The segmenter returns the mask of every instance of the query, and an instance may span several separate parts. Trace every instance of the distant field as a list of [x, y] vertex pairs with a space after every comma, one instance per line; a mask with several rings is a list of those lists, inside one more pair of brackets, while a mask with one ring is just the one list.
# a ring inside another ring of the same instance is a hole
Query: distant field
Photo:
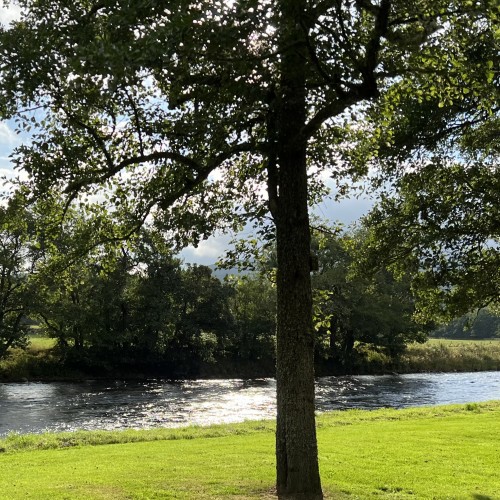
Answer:
[[55, 339], [34, 335], [29, 338], [29, 343], [27, 349], [23, 349], [19, 348], [11, 349], [8, 356], [0, 360], [0, 382], [5, 381], [18, 381], [52, 379], [57, 378], [63, 380], [66, 376], [57, 355], [52, 348], [56, 345]]
[[[463, 340], [447, 339], [431, 338], [424, 345], [416, 344], [415, 347], [429, 347], [434, 348], [437, 346], [443, 346], [452, 348], [471, 347], [476, 345], [479, 347], [484, 348], [490, 345], [494, 348], [500, 347], [500, 338], [488, 339], [471, 339]], [[30, 340], [29, 349], [32, 351], [41, 351], [53, 348], [56, 344], [56, 340], [51, 338], [44, 337], [36, 335], [31, 335]], [[411, 350], [414, 346], [409, 346]]]
[[442, 344], [450, 347], [454, 347], [462, 345], [466, 345], [477, 344], [483, 346], [489, 344], [496, 346], [500, 345], [500, 338], [482, 339], [456, 339], [434, 338], [430, 338], [427, 343], [430, 345], [437, 344]]
[[36, 335], [29, 336], [29, 344], [28, 349], [33, 352], [43, 351], [44, 350], [48, 350], [52, 348], [56, 345], [56, 340], [51, 338], [44, 337]]

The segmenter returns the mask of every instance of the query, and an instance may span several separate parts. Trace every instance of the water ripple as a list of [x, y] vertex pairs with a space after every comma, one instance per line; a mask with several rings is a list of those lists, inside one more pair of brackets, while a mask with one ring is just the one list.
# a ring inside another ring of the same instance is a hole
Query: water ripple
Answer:
[[[150, 380], [141, 382], [121, 381], [89, 381], [78, 383], [0, 383], [0, 435], [15, 432], [71, 431], [79, 429], [140, 429], [237, 422], [252, 419], [269, 419], [275, 417], [276, 409], [275, 402], [276, 384], [273, 379], [234, 380], [201, 380], [177, 382]], [[476, 373], [426, 374], [383, 376], [330, 377], [318, 378], [316, 388], [316, 403], [318, 411], [353, 408], [372, 409], [383, 407], [402, 407], [472, 402], [500, 399], [500, 372], [478, 372]]]

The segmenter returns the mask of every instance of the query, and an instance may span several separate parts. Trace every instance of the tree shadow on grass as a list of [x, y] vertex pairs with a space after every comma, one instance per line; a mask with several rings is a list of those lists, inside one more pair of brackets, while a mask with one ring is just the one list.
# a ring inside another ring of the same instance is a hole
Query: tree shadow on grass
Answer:
[[489, 495], [476, 494], [472, 494], [472, 498], [475, 500], [494, 500], [493, 497], [487, 496]]

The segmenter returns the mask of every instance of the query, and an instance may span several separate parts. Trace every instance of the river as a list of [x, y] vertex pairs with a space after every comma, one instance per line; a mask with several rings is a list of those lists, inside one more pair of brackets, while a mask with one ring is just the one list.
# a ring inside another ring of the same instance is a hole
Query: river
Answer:
[[[250, 419], [266, 419], [275, 417], [275, 381], [271, 379], [252, 380], [204, 380], [173, 382], [160, 380], [136, 381], [104, 381], [33, 383], [0, 383], [0, 437], [10, 432], [25, 433], [37, 433], [45, 431], [64, 431], [106, 429], [143, 429], [157, 427], [176, 427], [193, 424], [202, 425], [243, 421]], [[471, 373], [422, 374], [375, 376], [324, 377], [317, 380], [316, 401], [318, 411], [355, 408], [370, 409], [385, 407], [401, 408], [405, 407], [486, 401], [500, 398], [500, 372], [475, 372]]]

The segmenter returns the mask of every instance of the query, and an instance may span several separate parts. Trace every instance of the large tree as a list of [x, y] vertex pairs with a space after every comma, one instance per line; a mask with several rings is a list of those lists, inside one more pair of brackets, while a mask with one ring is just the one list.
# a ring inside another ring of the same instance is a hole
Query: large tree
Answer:
[[269, 212], [274, 223], [277, 249], [277, 494], [297, 498], [321, 498], [314, 414], [313, 339], [308, 198], [320, 168], [338, 169], [337, 145], [345, 147], [343, 126], [362, 109], [362, 105], [415, 71], [429, 72], [429, 65], [422, 52], [453, 62], [454, 39], [475, 35], [475, 23], [490, 25], [486, 0], [440, 0], [413, 2], [398, 0], [256, 0], [224, 1], [160, 0], [42, 1], [27, 0], [22, 3], [22, 20], [1, 34], [2, 110], [18, 116], [20, 128], [36, 126], [31, 143], [19, 149], [15, 161], [30, 174], [35, 194], [56, 186], [68, 194], [68, 202], [89, 199], [89, 194], [104, 190], [122, 224], [122, 234], [109, 234], [111, 238], [124, 237], [150, 217], [177, 242], [197, 241], [225, 223], [238, 227], [246, 217], [263, 218]]

